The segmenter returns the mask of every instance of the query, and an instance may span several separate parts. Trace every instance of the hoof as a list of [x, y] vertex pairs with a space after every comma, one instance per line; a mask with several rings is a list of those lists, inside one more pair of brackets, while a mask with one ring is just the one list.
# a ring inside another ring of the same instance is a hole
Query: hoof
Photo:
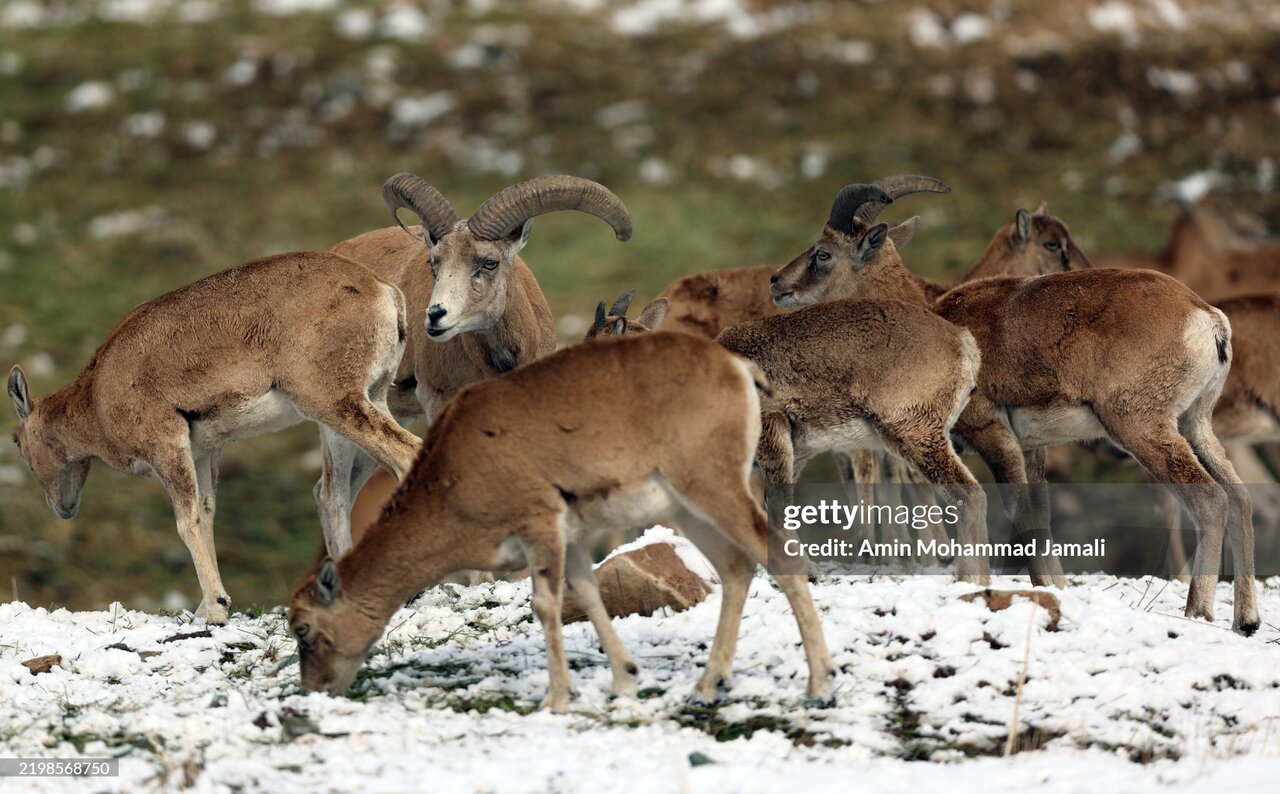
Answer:
[[195, 612], [195, 616], [204, 620], [208, 623], [214, 625], [226, 625], [231, 601], [228, 596], [222, 595], [209, 602], [203, 600]]
[[568, 709], [569, 697], [566, 695], [555, 696], [548, 694], [541, 702], [538, 709], [542, 711], [547, 711], [554, 714], [564, 714]]
[[624, 697], [635, 697], [637, 694], [637, 685], [634, 676], [628, 676], [622, 679], [615, 678], [611, 687], [611, 697], [615, 698]]
[[727, 686], [722, 678], [713, 685], [707, 685], [700, 681], [685, 699], [686, 704], [702, 707], [711, 707], [723, 701]]
[[1232, 628], [1235, 632], [1247, 637], [1254, 635], [1260, 627], [1260, 622], [1257, 620], [1240, 623]]
[[824, 697], [816, 697], [810, 696], [805, 699], [804, 704], [806, 708], [815, 709], [828, 709], [836, 707], [836, 699], [834, 695], [829, 695]]

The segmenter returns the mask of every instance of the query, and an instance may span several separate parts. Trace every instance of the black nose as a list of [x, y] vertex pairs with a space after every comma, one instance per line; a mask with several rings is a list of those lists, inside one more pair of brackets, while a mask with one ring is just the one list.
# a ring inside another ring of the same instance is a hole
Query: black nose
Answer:
[[780, 274], [774, 273], [770, 279], [770, 284], [776, 284], [780, 278]]
[[438, 304], [436, 304], [429, 307], [426, 312], [429, 320], [432, 324], [437, 324], [439, 320], [447, 314], [447, 309]]

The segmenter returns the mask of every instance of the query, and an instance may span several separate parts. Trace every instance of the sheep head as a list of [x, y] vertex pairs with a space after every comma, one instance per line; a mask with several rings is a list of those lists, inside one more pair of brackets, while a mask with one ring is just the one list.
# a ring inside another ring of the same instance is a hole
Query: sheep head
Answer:
[[907, 244], [914, 235], [919, 218], [914, 217], [894, 227], [875, 221], [884, 207], [901, 197], [919, 192], [948, 193], [950, 188], [938, 180], [922, 176], [900, 175], [882, 179], [870, 184], [852, 184], [845, 187], [835, 197], [826, 223], [815, 243], [771, 276], [770, 291], [775, 305], [785, 308], [795, 308], [829, 300], [859, 296], [859, 274], [892, 261], [901, 264], [896, 251]]
[[486, 200], [469, 219], [462, 220], [441, 193], [414, 174], [401, 173], [386, 181], [382, 194], [396, 221], [412, 235], [396, 213], [405, 207], [420, 217], [425, 260], [432, 273], [432, 289], [424, 322], [428, 336], [436, 341], [446, 341], [461, 333], [485, 330], [493, 326], [505, 311], [515, 258], [528, 241], [534, 216], [556, 211], [577, 210], [597, 216], [609, 224], [621, 242], [631, 237], [631, 219], [620, 199], [600, 184], [574, 176], [549, 176], [536, 178], [505, 188]]
[[601, 301], [597, 307], [594, 322], [584, 338], [588, 340], [600, 337], [624, 335], [630, 333], [641, 333], [657, 330], [665, 316], [669, 307], [667, 298], [661, 296], [647, 304], [636, 320], [628, 320], [626, 314], [636, 291], [632, 288], [618, 298], [607, 311], [605, 302]]

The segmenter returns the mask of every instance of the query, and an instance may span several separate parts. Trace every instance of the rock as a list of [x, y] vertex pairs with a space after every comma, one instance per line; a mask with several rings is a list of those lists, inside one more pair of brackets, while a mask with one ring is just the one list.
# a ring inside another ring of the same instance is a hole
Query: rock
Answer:
[[[671, 542], [660, 541], [647, 544], [612, 555], [594, 569], [603, 602], [609, 615], [615, 617], [637, 614], [648, 616], [663, 608], [676, 612], [683, 611], [704, 600], [711, 592], [708, 582], [686, 565]], [[566, 592], [562, 612], [562, 623], [586, 621], [587, 615]]]
[[55, 654], [51, 655], [40, 656], [20, 663], [29, 669], [32, 675], [36, 675], [50, 672], [53, 667], [61, 665], [62, 659], [60, 655]]
[[981, 599], [992, 612], [1005, 610], [1013, 604], [1016, 597], [1029, 600], [1045, 609], [1049, 613], [1050, 621], [1046, 627], [1047, 631], [1057, 631], [1061, 615], [1060, 602], [1057, 596], [1049, 592], [1040, 590], [994, 590], [988, 589], [960, 596], [960, 600], [970, 602]]

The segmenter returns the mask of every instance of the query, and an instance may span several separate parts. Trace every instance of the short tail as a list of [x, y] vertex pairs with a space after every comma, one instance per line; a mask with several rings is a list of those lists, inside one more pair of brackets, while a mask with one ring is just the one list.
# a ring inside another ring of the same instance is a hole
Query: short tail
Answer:
[[747, 359], [741, 359], [746, 367], [752, 378], [757, 389], [765, 396], [771, 396], [773, 393], [772, 388], [765, 374], [756, 363]]
[[1229, 364], [1232, 355], [1231, 346], [1231, 329], [1229, 321], [1225, 313], [1215, 307], [1210, 310], [1215, 325], [1214, 338], [1218, 356], [1219, 364]]

